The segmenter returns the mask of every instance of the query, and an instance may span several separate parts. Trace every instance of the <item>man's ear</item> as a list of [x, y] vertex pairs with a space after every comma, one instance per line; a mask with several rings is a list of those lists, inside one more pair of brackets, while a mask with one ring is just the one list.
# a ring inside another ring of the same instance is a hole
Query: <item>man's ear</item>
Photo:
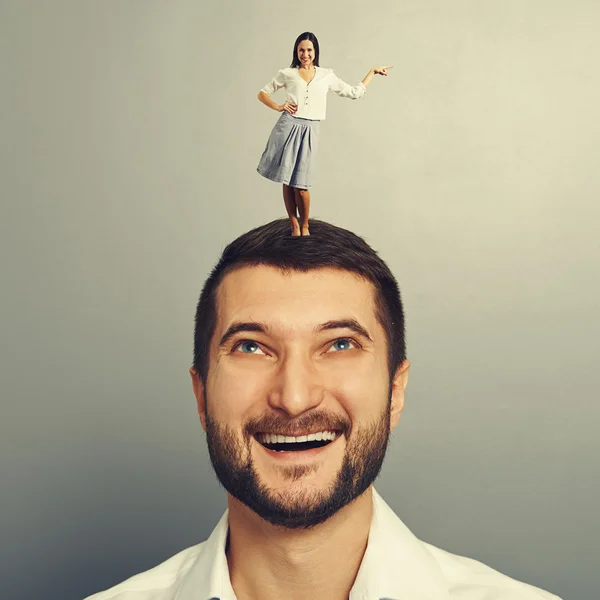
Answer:
[[206, 431], [206, 399], [204, 383], [194, 367], [189, 370], [191, 376], [193, 389], [197, 402], [197, 409], [203, 429]]
[[394, 376], [392, 383], [390, 409], [390, 431], [392, 431], [397, 425], [400, 419], [401, 414], [404, 407], [405, 396], [405, 392], [408, 381], [408, 377], [410, 366], [411, 366], [409, 360], [404, 360], [398, 367]]

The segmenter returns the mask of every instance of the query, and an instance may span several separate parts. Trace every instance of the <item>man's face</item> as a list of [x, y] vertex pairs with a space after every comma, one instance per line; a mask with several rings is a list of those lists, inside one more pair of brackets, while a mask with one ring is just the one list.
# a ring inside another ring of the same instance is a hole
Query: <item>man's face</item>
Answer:
[[192, 370], [199, 412], [207, 437], [210, 456], [218, 478], [229, 493], [271, 523], [291, 528], [313, 526], [324, 521], [365, 491], [379, 473], [387, 445], [390, 429], [396, 425], [402, 409], [409, 362], [404, 362], [392, 383], [389, 378], [386, 336], [376, 317], [373, 284], [345, 270], [323, 269], [285, 274], [272, 267], [244, 267], [225, 276], [217, 295], [217, 323], [211, 343], [208, 376], [204, 384]]

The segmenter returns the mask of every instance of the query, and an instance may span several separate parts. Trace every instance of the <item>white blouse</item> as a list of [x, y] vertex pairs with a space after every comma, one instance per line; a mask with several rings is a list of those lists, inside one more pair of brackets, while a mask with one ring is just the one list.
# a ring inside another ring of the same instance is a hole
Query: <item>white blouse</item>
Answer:
[[348, 84], [336, 76], [332, 69], [315, 67], [315, 76], [308, 84], [300, 75], [297, 67], [281, 69], [275, 78], [260, 90], [269, 95], [284, 87], [287, 94], [286, 100], [297, 104], [298, 109], [294, 116], [300, 118], [315, 120], [324, 120], [326, 115], [326, 97], [329, 90], [342, 97], [356, 99], [362, 97], [367, 90], [362, 82], [354, 86]]

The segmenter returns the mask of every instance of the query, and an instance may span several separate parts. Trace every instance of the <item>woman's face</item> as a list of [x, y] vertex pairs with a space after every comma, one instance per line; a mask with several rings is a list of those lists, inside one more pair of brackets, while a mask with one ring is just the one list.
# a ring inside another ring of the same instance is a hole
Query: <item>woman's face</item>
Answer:
[[313, 63], [315, 56], [315, 52], [314, 47], [312, 41], [308, 40], [303, 40], [298, 44], [297, 49], [297, 55], [299, 60], [302, 67], [307, 68], [311, 67]]

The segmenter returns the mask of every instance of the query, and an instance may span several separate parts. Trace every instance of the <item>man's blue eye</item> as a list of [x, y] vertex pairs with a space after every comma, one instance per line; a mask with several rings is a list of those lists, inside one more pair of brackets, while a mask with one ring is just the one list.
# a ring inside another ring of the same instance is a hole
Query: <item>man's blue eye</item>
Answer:
[[339, 351], [347, 350], [351, 348], [352, 346], [350, 340], [346, 339], [339, 339], [341, 340], [336, 340], [332, 346], [334, 348]]
[[247, 342], [242, 342], [239, 347], [243, 353], [255, 353], [259, 348], [258, 344], [252, 341], [245, 341]]

